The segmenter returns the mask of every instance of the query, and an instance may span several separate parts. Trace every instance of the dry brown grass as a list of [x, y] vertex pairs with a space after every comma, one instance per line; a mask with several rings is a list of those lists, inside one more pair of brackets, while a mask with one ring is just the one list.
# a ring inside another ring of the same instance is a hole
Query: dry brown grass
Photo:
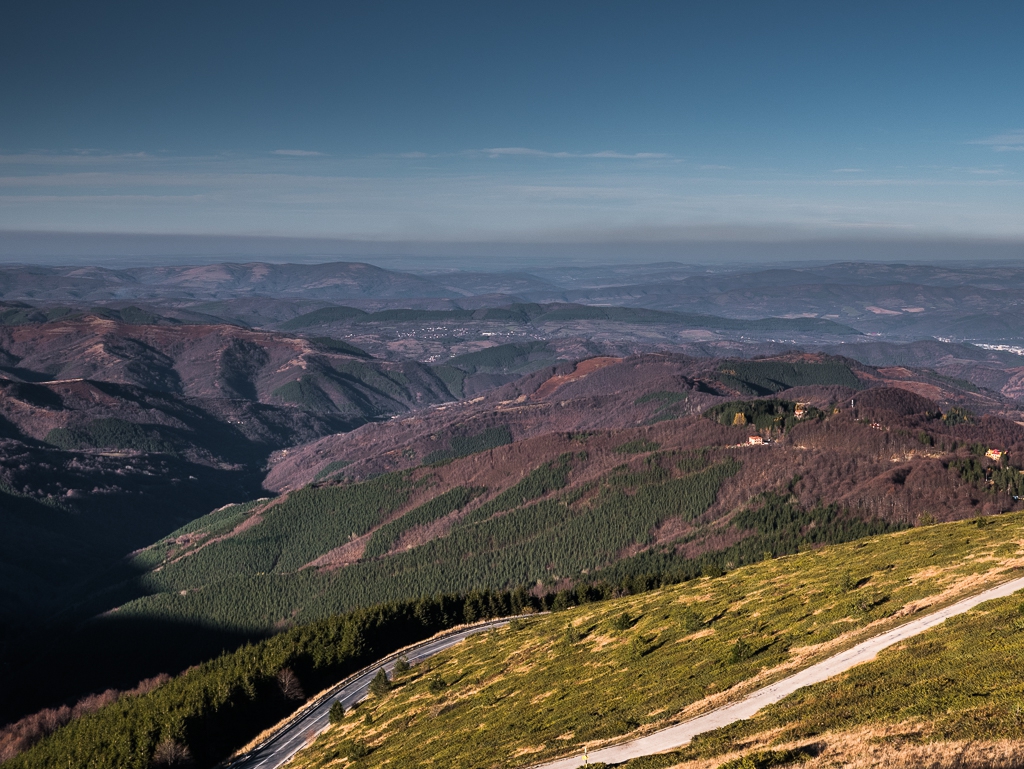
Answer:
[[349, 565], [356, 562], [361, 558], [370, 539], [373, 535], [373, 531], [335, 548], [307, 564], [302, 568], [314, 568], [332, 571]]
[[551, 377], [538, 388], [533, 395], [533, 399], [538, 400], [550, 395], [561, 386], [580, 379], [593, 372], [607, 366], [622, 362], [622, 358], [608, 357], [597, 357], [579, 362], [572, 373], [564, 375], [556, 375]]
[[1024, 740], [926, 741], [923, 724], [909, 722], [896, 725], [867, 727], [855, 730], [827, 733], [813, 739], [772, 745], [773, 733], [759, 735], [747, 741], [739, 751], [709, 759], [689, 761], [674, 765], [671, 769], [715, 769], [725, 762], [758, 750], [803, 748], [816, 755], [806, 762], [793, 765], [811, 769], [949, 769], [1013, 769], [1024, 766]]

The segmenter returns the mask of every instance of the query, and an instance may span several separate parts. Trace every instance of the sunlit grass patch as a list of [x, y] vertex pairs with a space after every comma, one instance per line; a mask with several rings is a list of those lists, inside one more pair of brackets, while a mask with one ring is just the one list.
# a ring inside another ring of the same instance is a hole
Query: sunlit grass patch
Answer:
[[[1020, 545], [1024, 515], [1005, 515], [982, 529], [967, 522], [927, 527], [803, 553], [738, 569], [728, 574], [543, 616], [476, 638], [413, 669], [399, 691], [361, 704], [354, 713], [372, 713], [372, 731], [354, 714], [346, 730], [332, 729], [300, 755], [296, 767], [324, 767], [341, 739], [360, 739], [373, 749], [357, 766], [523, 766], [689, 717], [816, 660], [910, 616], [905, 606], [953, 599], [994, 581], [998, 556], [1006, 568], [1024, 560]], [[810, 728], [787, 732], [793, 738], [816, 732]], [[822, 712], [841, 712], [826, 700]], [[719, 753], [727, 753], [733, 743], [724, 740]], [[445, 686], [431, 690], [431, 682], [441, 679]], [[377, 724], [400, 724], [401, 728], [380, 728]]]

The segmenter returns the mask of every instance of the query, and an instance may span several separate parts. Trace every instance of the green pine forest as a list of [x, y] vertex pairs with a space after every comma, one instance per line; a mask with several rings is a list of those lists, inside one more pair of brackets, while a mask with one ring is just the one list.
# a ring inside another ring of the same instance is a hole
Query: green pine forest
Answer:
[[[726, 457], [689, 472], [678, 470], [673, 452], [650, 454], [648, 470], [634, 473], [619, 470], [581, 499], [579, 490], [566, 489], [570, 472], [588, 460], [582, 450], [544, 465], [454, 522], [448, 535], [406, 550], [389, 553], [402, 535], [415, 526], [431, 523], [483, 496], [487, 490], [458, 487], [440, 494], [397, 519], [387, 521], [431, 476], [414, 481], [409, 472], [392, 473], [361, 483], [303, 489], [259, 510], [260, 522], [210, 546], [183, 552], [180, 543], [196, 530], [175, 533], [136, 557], [136, 566], [147, 570], [141, 580], [147, 595], [120, 607], [119, 615], [202, 623], [244, 632], [263, 632], [285, 621], [306, 622], [356, 608], [444, 593], [464, 593], [477, 588], [505, 589], [524, 584], [547, 583], [612, 566], [622, 549], [647, 540], [653, 528], [672, 517], [693, 521], [711, 505], [722, 482], [738, 469], [736, 460]], [[373, 531], [360, 562], [335, 570], [304, 567], [333, 549]], [[208, 523], [221, 534], [230, 515], [244, 515], [223, 511]]]
[[[1020, 513], [984, 521], [944, 524], [803, 552], [650, 592], [596, 579], [539, 599], [521, 587], [511, 591], [481, 591], [384, 605], [325, 618], [243, 647], [191, 669], [146, 694], [128, 697], [70, 723], [7, 764], [15, 769], [72, 766], [99, 769], [148, 769], [170, 755], [209, 768], [296, 708], [308, 696], [390, 652], [461, 622], [547, 610], [553, 615], [515, 624], [492, 640], [478, 638], [409, 671], [392, 687], [347, 715], [300, 759], [305, 766], [358, 752], [372, 766], [437, 739], [437, 728], [448, 734], [444, 750], [457, 752], [468, 766], [489, 766], [495, 750], [508, 753], [520, 744], [548, 741], [539, 757], [564, 752], [581, 741], [630, 732], [647, 723], [656, 723], [691, 701], [740, 683], [788, 659], [791, 649], [832, 640], [873, 623], [899, 621], [901, 606], [943, 591], [950, 581], [999, 571], [1004, 560], [1019, 556]], [[881, 701], [870, 699], [875, 689], [867, 680], [855, 694], [867, 698], [875, 718], [889, 718]], [[728, 750], [730, 742], [698, 742], [688, 754]], [[583, 687], [567, 671], [580, 670], [583, 658], [594, 661]], [[572, 722], [581, 726], [567, 744], [556, 739]], [[971, 696], [957, 696], [956, 708], [978, 709]], [[790, 735], [814, 734], [804, 719]], [[607, 680], [608, 694], [597, 708], [594, 697]], [[788, 717], [781, 704], [767, 718], [778, 721]], [[686, 678], [666, 674], [681, 666], [692, 671]], [[543, 707], [533, 707], [531, 698], [546, 691]], [[814, 693], [795, 702], [817, 704], [822, 698]], [[1017, 632], [1019, 607], [1007, 616]], [[481, 718], [494, 725], [481, 733]], [[1005, 633], [998, 623], [986, 632]], [[784, 504], [769, 497], [764, 505]]]
[[[505, 473], [492, 488], [457, 461], [514, 442], [507, 425], [470, 435], [456, 430], [416, 467], [356, 480], [340, 477], [348, 463], [330, 462], [310, 485], [273, 499], [266, 498], [225, 507], [193, 521], [130, 558], [136, 574], [118, 589], [132, 597], [97, 623], [202, 627], [251, 643], [187, 671], [146, 695], [127, 696], [89, 716], [78, 718], [11, 762], [9, 766], [151, 767], [185, 755], [197, 766], [212, 766], [256, 734], [288, 714], [307, 696], [395, 649], [464, 622], [525, 612], [565, 610], [701, 580], [695, 591], [792, 555], [802, 558], [854, 540], [894, 542], [891, 533], [921, 542], [934, 519], [918, 519], [923, 531], [909, 530], [909, 519], [882, 520], [826, 502], [800, 503], [797, 475], [769, 491], [732, 498], [726, 515], [708, 514], [733, 479], [771, 459], [738, 445], [754, 428], [781, 439], [798, 425], [826, 429], [833, 412], [806, 407], [798, 420], [796, 402], [760, 399], [719, 403], [694, 420], [726, 439], [699, 449], [674, 449], [658, 431], [558, 433], [544, 458]], [[952, 441], [949, 455], [932, 463], [986, 500], [1024, 495], [1024, 474], [1004, 452], [1000, 461], [983, 460], [988, 444]], [[811, 366], [753, 361], [720, 372], [723, 383], [750, 396], [803, 384], [846, 384], [853, 373], [845, 365]], [[101, 446], [162, 440], [162, 434], [127, 430], [117, 419], [48, 435], [49, 441]], [[730, 635], [726, 674], [708, 668], [702, 687], [757, 674], [758, 630]], [[859, 622], [869, 616], [884, 620], [895, 606], [868, 575], [847, 575], [834, 588], [841, 596], [871, 584], [854, 602], [840, 601]], [[959, 429], [953, 408], [946, 417], [929, 413], [913, 430], [893, 425], [893, 445], [945, 453], [947, 440], [924, 429]], [[666, 409], [686, 406], [688, 396], [662, 390], [636, 400]], [[664, 645], [644, 636], [622, 653], [634, 661], [645, 659]], [[685, 615], [680, 627], [689, 633], [712, 627], [718, 617]], [[888, 442], [891, 436], [858, 419], [856, 438]], [[620, 611], [605, 618], [615, 633], [627, 632], [636, 621]], [[560, 642], [575, 648], [588, 634], [569, 627]], [[990, 529], [978, 518], [988, 545], [1012, 513]], [[952, 559], [941, 543], [928, 558]], [[302, 381], [295, 397], [314, 397]]]

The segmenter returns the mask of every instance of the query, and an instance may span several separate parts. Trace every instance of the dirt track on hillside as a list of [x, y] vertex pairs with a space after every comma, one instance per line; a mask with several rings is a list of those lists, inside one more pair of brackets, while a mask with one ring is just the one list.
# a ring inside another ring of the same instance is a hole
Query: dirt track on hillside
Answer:
[[[603, 762], [613, 764], [642, 756], [664, 752], [684, 746], [698, 735], [750, 718], [765, 707], [778, 702], [801, 688], [824, 681], [864, 662], [871, 661], [883, 649], [924, 632], [949, 618], [966, 612], [984, 602], [1008, 596], [1024, 588], [1024, 576], [994, 587], [869, 639], [780, 681], [753, 692], [737, 702], [647, 736], [591, 752], [588, 757], [591, 763]], [[573, 756], [536, 766], [536, 769], [575, 769], [585, 764], [581, 756]]]

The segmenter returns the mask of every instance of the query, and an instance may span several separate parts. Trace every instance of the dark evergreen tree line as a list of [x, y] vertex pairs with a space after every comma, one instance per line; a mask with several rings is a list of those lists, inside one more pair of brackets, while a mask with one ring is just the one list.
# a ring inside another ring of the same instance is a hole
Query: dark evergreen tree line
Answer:
[[522, 588], [511, 592], [476, 591], [464, 596], [444, 596], [370, 608], [326, 619], [241, 648], [195, 667], [145, 695], [126, 697], [101, 710], [72, 722], [5, 765], [17, 769], [72, 766], [94, 769], [147, 769], [165, 757], [191, 761], [196, 767], [210, 767], [294, 710], [302, 701], [302, 692], [317, 692], [391, 652], [463, 622], [502, 616], [543, 607]]

